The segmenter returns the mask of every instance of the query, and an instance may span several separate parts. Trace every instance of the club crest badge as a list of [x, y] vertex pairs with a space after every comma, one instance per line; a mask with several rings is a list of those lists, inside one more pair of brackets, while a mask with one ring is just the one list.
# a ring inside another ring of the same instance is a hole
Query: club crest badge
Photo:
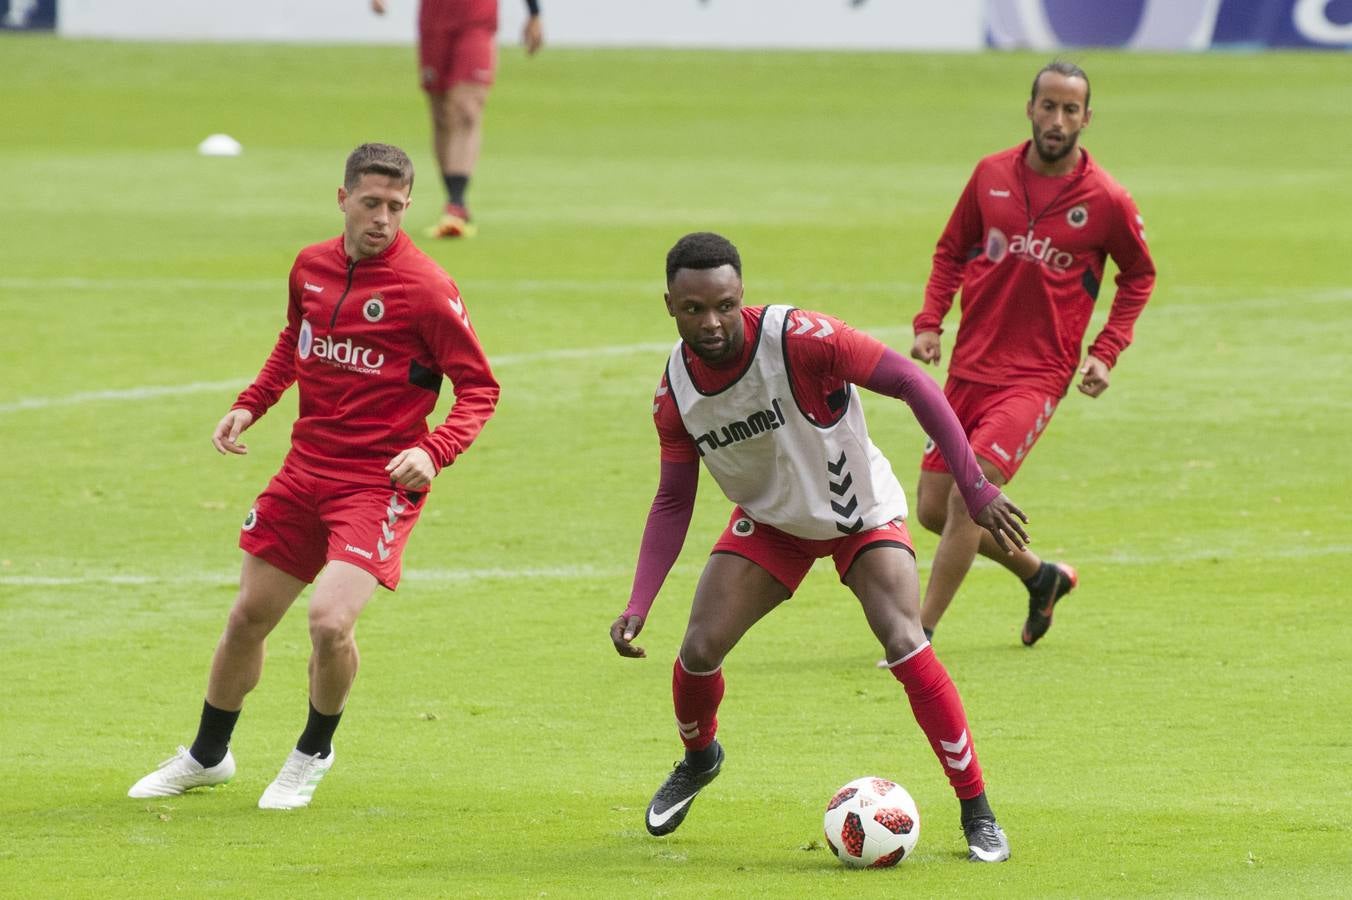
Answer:
[[253, 530], [257, 523], [258, 518], [255, 506], [249, 510], [244, 519], [242, 526], [242, 530], [247, 532]]
[[751, 519], [743, 517], [739, 519], [733, 524], [732, 529], [733, 533], [739, 537], [748, 537], [754, 533], [755, 529], [755, 524]]
[[1084, 227], [1089, 218], [1087, 208], [1084, 204], [1077, 204], [1068, 211], [1066, 217], [1068, 224], [1077, 229]]
[[366, 320], [373, 323], [378, 322], [383, 318], [385, 311], [383, 299], [379, 294], [375, 294], [365, 301], [362, 308], [363, 315]]

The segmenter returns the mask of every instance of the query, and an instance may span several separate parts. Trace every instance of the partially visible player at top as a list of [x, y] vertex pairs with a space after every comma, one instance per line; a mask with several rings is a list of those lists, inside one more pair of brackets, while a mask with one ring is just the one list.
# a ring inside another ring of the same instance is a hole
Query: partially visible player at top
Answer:
[[687, 753], [647, 806], [646, 825], [652, 835], [669, 834], [683, 822], [697, 793], [720, 773], [725, 751], [716, 739], [717, 712], [724, 693], [723, 660], [747, 630], [795, 592], [816, 558], [831, 556], [842, 581], [856, 597], [960, 803], [962, 824], [972, 861], [995, 862], [1009, 858], [1009, 847], [987, 800], [981, 769], [958, 691], [922, 633], [919, 621], [919, 587], [903, 492], [888, 462], [870, 441], [856, 385], [909, 403], [920, 424], [938, 443], [958, 476], [967, 510], [1001, 545], [1019, 549], [1027, 539], [1022, 512], [982, 476], [960, 426], [936, 385], [918, 367], [877, 340], [827, 315], [780, 305], [745, 307], [739, 251], [726, 239], [708, 232], [682, 237], [667, 254], [665, 303], [679, 334], [652, 407], [661, 447], [661, 481], [646, 524], [629, 604], [611, 626], [610, 637], [621, 656], [646, 656], [635, 644], [661, 586], [681, 549], [691, 520], [701, 460], [734, 505], [728, 526], [714, 546], [695, 593], [686, 632], [672, 671], [677, 729]]
[[[1089, 78], [1077, 65], [1056, 60], [1036, 74], [1026, 111], [1033, 139], [980, 160], [938, 241], [921, 311], [914, 317], [913, 359], [939, 364], [941, 324], [959, 288], [962, 293], [961, 318], [944, 392], [963, 425], [986, 478], [1000, 486], [1012, 479], [1045, 429], [1078, 371], [1078, 391], [1094, 399], [1108, 388], [1110, 371], [1132, 338], [1133, 326], [1152, 290], [1156, 272], [1146, 245], [1143, 220], [1130, 196], [1077, 142], [1092, 116]], [[945, 459], [931, 443], [922, 458], [916, 512], [923, 526], [940, 535], [920, 614], [927, 634], [932, 635], [979, 552], [1020, 577], [1028, 591], [1028, 609], [1020, 640], [1030, 647], [1050, 629], [1054, 607], [1079, 581], [1070, 565], [1045, 561], [1027, 549], [1008, 555], [966, 512], [965, 501]], [[1082, 357], [1081, 345], [1096, 304], [1107, 256], [1118, 266], [1117, 288], [1107, 320]]]
[[[293, 751], [257, 803], [263, 809], [305, 807], [335, 759], [331, 743], [359, 666], [354, 624], [378, 585], [396, 589], [405, 544], [423, 508], [434, 477], [469, 447], [495, 409], [499, 390], [455, 282], [399, 229], [410, 202], [414, 173], [409, 157], [396, 146], [374, 143], [360, 145], [349, 155], [337, 200], [345, 221], [342, 235], [301, 250], [290, 272], [287, 323], [259, 374], [214, 429], [212, 444], [223, 454], [246, 454], [240, 435], [275, 405], [292, 382], [299, 384], [299, 411], [286, 460], [245, 517], [239, 540], [244, 555], [239, 591], [213, 658], [196, 739], [129, 789], [131, 798], [163, 797], [230, 780], [237, 766], [228, 746], [245, 698], [260, 680], [267, 637], [308, 583], [317, 582], [307, 610], [311, 643], [308, 720]], [[443, 379], [450, 378], [456, 399], [445, 421], [429, 432], [425, 419], [435, 409]]]
[[[427, 97], [433, 130], [433, 144], [448, 198], [439, 222], [427, 230], [430, 236], [445, 238], [470, 237], [476, 233], [466, 202], [466, 193], [481, 149], [484, 108], [495, 76], [497, 57], [498, 0], [421, 0], [418, 19], [420, 80]], [[544, 45], [539, 0], [524, 0], [529, 14], [521, 37], [528, 55], [533, 55]], [[387, 0], [370, 0], [373, 12], [384, 15], [387, 7]]]

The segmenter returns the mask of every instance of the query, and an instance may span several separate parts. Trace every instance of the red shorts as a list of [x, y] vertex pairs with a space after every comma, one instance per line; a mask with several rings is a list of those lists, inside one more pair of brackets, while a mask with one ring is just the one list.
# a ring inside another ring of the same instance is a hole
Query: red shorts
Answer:
[[258, 498], [246, 517], [238, 546], [304, 582], [311, 583], [328, 561], [342, 560], [371, 573], [385, 587], [394, 591], [400, 578], [402, 549], [420, 513], [426, 494], [390, 488], [348, 483], [316, 476], [285, 464]]
[[439, 20], [423, 16], [419, 23], [419, 58], [422, 88], [429, 94], [443, 94], [456, 84], [465, 83], [488, 85], [493, 84], [497, 57], [496, 22], [492, 20], [460, 22]]
[[766, 524], [753, 521], [740, 507], [734, 507], [728, 526], [713, 547], [711, 553], [727, 553], [743, 557], [763, 568], [792, 592], [796, 591], [816, 559], [831, 555], [842, 582], [856, 558], [866, 549], [876, 546], [899, 546], [914, 555], [914, 548], [904, 520], [897, 519], [872, 529], [836, 539], [812, 540], [796, 537]]
[[[1001, 472], [1007, 482], [1012, 479], [1033, 446], [1042, 435], [1054, 412], [1059, 398], [1037, 386], [999, 387], [950, 377], [945, 385], [944, 393], [962, 425], [976, 456], [989, 461]], [[948, 467], [934, 442], [927, 441], [921, 465], [922, 471], [949, 472]]]

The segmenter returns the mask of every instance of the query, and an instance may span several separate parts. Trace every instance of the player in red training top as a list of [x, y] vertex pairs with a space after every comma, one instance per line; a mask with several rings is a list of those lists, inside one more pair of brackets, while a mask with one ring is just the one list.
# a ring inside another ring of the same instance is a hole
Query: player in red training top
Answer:
[[[301, 250], [290, 273], [287, 323], [260, 373], [215, 428], [212, 441], [220, 453], [246, 454], [239, 436], [273, 406], [292, 383], [299, 383], [299, 414], [292, 431], [292, 447], [281, 468], [246, 515], [239, 541], [244, 553], [239, 592], [214, 655], [196, 740], [129, 789], [134, 798], [173, 796], [191, 788], [229, 781], [236, 769], [228, 744], [245, 698], [260, 680], [266, 638], [308, 582], [317, 581], [307, 612], [311, 639], [309, 717], [295, 749], [259, 801], [261, 809], [287, 809], [308, 806], [317, 784], [333, 764], [332, 739], [359, 665], [354, 624], [379, 583], [392, 591], [399, 582], [401, 555], [435, 476], [469, 447], [495, 408], [499, 390], [455, 283], [400, 230], [413, 183], [413, 166], [402, 149], [384, 144], [363, 144], [351, 153], [337, 198], [345, 220], [343, 235]], [[446, 420], [429, 433], [425, 419], [435, 408], [443, 376], [452, 382], [456, 400]]]
[[[960, 287], [963, 308], [945, 390], [988, 479], [1001, 486], [1011, 479], [1045, 429], [1079, 368], [1079, 392], [1095, 398], [1108, 388], [1110, 370], [1132, 337], [1133, 326], [1152, 290], [1156, 273], [1146, 245], [1142, 218], [1128, 193], [1078, 145], [1078, 136], [1091, 119], [1089, 80], [1080, 67], [1059, 60], [1044, 67], [1034, 79], [1027, 115], [1032, 124], [1033, 140], [980, 160], [938, 242], [921, 312], [914, 318], [913, 358], [932, 364], [939, 363], [941, 323]], [[1030, 647], [1050, 629], [1054, 605], [1079, 582], [1076, 571], [1066, 564], [1046, 562], [1030, 551], [1007, 553], [967, 514], [946, 461], [927, 444], [917, 491], [917, 514], [922, 525], [940, 536], [920, 615], [930, 637], [979, 552], [1015, 573], [1028, 588], [1028, 612], [1020, 639]], [[1116, 295], [1106, 322], [1081, 361], [1081, 345], [1096, 303], [1107, 255], [1119, 267]]]
[[719, 773], [725, 754], [716, 738], [717, 711], [724, 692], [722, 662], [750, 626], [792, 595], [817, 557], [831, 556], [842, 581], [856, 596], [960, 802], [970, 859], [991, 862], [1007, 859], [1010, 849], [986, 799], [984, 783], [959, 693], [920, 629], [918, 573], [905, 520], [906, 498], [886, 459], [870, 441], [855, 384], [906, 401], [957, 472], [966, 509], [1000, 544], [1020, 548], [1027, 539], [1022, 512], [983, 477], [958, 422], [933, 381], [900, 354], [829, 316], [784, 306], [744, 307], [740, 257], [735, 247], [719, 234], [699, 233], [683, 236], [666, 256], [667, 306], [680, 334], [657, 392], [653, 411], [661, 444], [661, 478], [644, 533], [628, 606], [611, 626], [611, 639], [621, 656], [642, 657], [645, 650], [634, 645], [662, 583], [681, 550], [693, 511], [701, 459], [735, 507], [700, 579], [672, 677], [676, 722], [687, 752], [646, 809], [646, 826], [653, 835], [667, 835], [682, 823], [697, 793]]
[[[418, 19], [420, 80], [427, 97], [432, 124], [434, 149], [446, 188], [448, 200], [439, 223], [428, 229], [428, 236], [448, 238], [473, 236], [476, 231], [464, 199], [481, 146], [483, 113], [495, 73], [497, 53], [495, 37], [498, 25], [498, 0], [421, 0]], [[538, 0], [526, 0], [528, 16], [521, 38], [528, 55], [534, 55], [544, 43]], [[376, 14], [385, 14], [388, 0], [370, 0]]]

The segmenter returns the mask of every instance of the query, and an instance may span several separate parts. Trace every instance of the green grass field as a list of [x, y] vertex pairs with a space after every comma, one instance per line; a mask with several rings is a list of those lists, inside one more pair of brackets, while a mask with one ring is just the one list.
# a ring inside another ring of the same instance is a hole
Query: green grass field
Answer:
[[[157, 803], [126, 799], [127, 786], [190, 738], [238, 569], [237, 524], [286, 451], [294, 394], [250, 432], [247, 458], [217, 457], [209, 431], [262, 362], [284, 318], [286, 272], [297, 249], [340, 230], [334, 195], [345, 153], [364, 139], [403, 144], [421, 168], [409, 230], [430, 223], [440, 201], [410, 49], [107, 44], [0, 38], [5, 226], [0, 244], [0, 312], [4, 313], [0, 491], [0, 897], [361, 897], [1346, 896], [1351, 868], [1352, 732], [1349, 308], [1352, 110], [1343, 55], [1078, 56], [1093, 77], [1096, 117], [1084, 143], [1133, 193], [1145, 214], [1161, 278], [1104, 398], [1069, 397], [1010, 494], [1031, 514], [1036, 550], [1077, 564], [1083, 579], [1036, 650], [1019, 647], [1023, 592], [1001, 569], [979, 565], [943, 625], [936, 645], [963, 693], [995, 805], [1014, 848], [1007, 866], [966, 864], [954, 800], [854, 602], [824, 565], [729, 657], [722, 728], [729, 764], [678, 834], [656, 841], [643, 832], [642, 808], [680, 751], [670, 709], [669, 672], [700, 565], [728, 509], [706, 476], [687, 547], [643, 635], [649, 660], [619, 659], [605, 632], [623, 605], [658, 465], [648, 403], [675, 332], [661, 304], [664, 251], [688, 230], [721, 230], [742, 247], [749, 303], [789, 302], [838, 314], [905, 349], [937, 234], [977, 157], [1024, 139], [1023, 99], [1040, 57], [547, 51], [534, 61], [506, 52], [472, 193], [480, 238], [428, 248], [458, 280], [505, 389], [499, 412], [470, 453], [442, 476], [407, 555], [405, 585], [371, 604], [359, 628], [364, 667], [336, 740], [340, 761], [307, 811], [264, 814], [254, 804], [304, 724], [307, 635], [299, 608], [274, 633], [268, 667], [235, 732], [240, 771], [230, 786]], [[915, 794], [924, 818], [918, 853], [897, 871], [847, 872], [820, 847], [821, 809], [838, 784], [867, 773], [897, 778]], [[903, 404], [869, 400], [874, 436], [911, 490], [923, 437]], [[238, 159], [199, 158], [194, 145], [212, 131], [232, 133], [247, 149]], [[916, 533], [923, 576], [936, 539]]]

